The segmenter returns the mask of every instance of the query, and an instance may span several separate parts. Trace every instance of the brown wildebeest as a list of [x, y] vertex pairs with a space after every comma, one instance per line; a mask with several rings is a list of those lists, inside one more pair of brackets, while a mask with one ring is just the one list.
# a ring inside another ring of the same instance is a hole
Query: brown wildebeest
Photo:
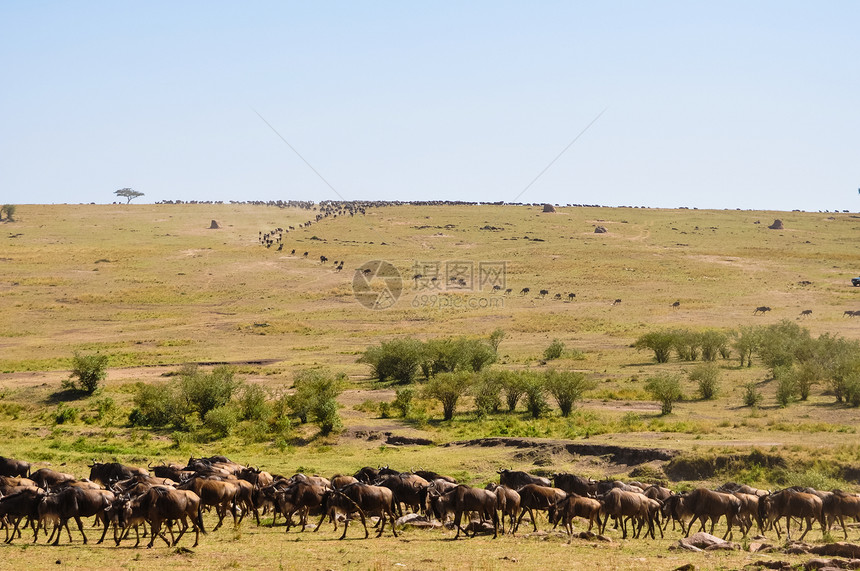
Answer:
[[[345, 487], [341, 490], [330, 489], [325, 492], [322, 500], [323, 512], [322, 517], [315, 530], [319, 529], [326, 516], [338, 510], [346, 514], [343, 533], [339, 539], [345, 539], [351, 514], [358, 513], [365, 530], [365, 539], [369, 537], [366, 521], [366, 516], [378, 516], [380, 520], [380, 526], [376, 537], [382, 536], [386, 521], [390, 519], [393, 536], [397, 537], [393, 509], [394, 495], [389, 488], [367, 484], [358, 482]], [[336, 519], [332, 518], [336, 529]]]
[[763, 314], [767, 312], [771, 311], [771, 308], [767, 306], [758, 306], [754, 311], [754, 315], [758, 313], [762, 313]]
[[853, 317], [858, 314], [856, 313], [858, 312], [851, 310], [847, 310], [843, 312], [843, 316]]
[[844, 517], [852, 517], [856, 519], [860, 518], [860, 495], [854, 494], [848, 494], [841, 491], [837, 490], [824, 500], [823, 508], [827, 521], [828, 531], [834, 519], [839, 522], [843, 530], [846, 541], [848, 539], [847, 530], [844, 521]]
[[556, 504], [552, 510], [555, 514], [556, 522], [560, 521], [568, 535], [572, 536], [573, 528], [572, 521], [574, 517], [580, 517], [589, 521], [588, 531], [590, 532], [596, 520], [599, 530], [601, 526], [600, 512], [601, 504], [597, 499], [583, 497], [575, 494], [570, 494], [568, 497]]
[[648, 527], [648, 534], [655, 539], [654, 528], [655, 515], [659, 513], [659, 502], [652, 500], [640, 493], [624, 491], [619, 488], [614, 488], [598, 498], [601, 504], [600, 514], [606, 516], [602, 522], [601, 533], [604, 533], [609, 517], [613, 516], [619, 520], [622, 528], [622, 538], [626, 540], [627, 532], [626, 518], [634, 522], [635, 529], [633, 534], [634, 538], [638, 538], [642, 528], [646, 523]]
[[539, 294], [542, 298], [549, 294], [549, 290], [545, 289], [541, 289], [539, 292]]
[[359, 480], [352, 476], [337, 474], [330, 479], [332, 488], [337, 489], [341, 489], [347, 485], [359, 482]]
[[504, 294], [507, 295], [508, 295], [512, 293], [512, 288], [506, 288]]
[[292, 515], [298, 512], [300, 519], [299, 524], [302, 532], [307, 524], [307, 519], [312, 511], [315, 515], [321, 507], [324, 495], [329, 487], [298, 481], [275, 494], [276, 501], [279, 509], [286, 519], [286, 533], [292, 526]]
[[208, 506], [215, 507], [219, 520], [213, 531], [220, 528], [228, 510], [233, 514], [234, 525], [238, 525], [238, 517], [235, 509], [237, 498], [240, 492], [240, 487], [237, 482], [220, 480], [202, 477], [196, 477], [181, 485], [178, 489], [191, 491], [198, 497], [201, 508]]
[[[459, 484], [456, 488], [444, 494], [455, 514], [454, 525], [458, 529], [454, 539], [458, 538], [461, 530], [468, 536], [468, 532], [461, 526], [463, 513], [476, 512], [482, 516], [486, 514], [490, 514], [494, 528], [493, 538], [497, 538], [499, 525], [498, 506], [498, 499], [496, 494], [491, 491]], [[473, 531], [473, 537], [478, 531]]]
[[42, 468], [30, 474], [30, 479], [34, 481], [40, 487], [44, 489], [50, 489], [67, 483], [75, 480], [76, 478], [71, 474], [58, 472], [48, 468]]
[[[181, 490], [158, 486], [154, 486], [144, 495], [129, 501], [125, 506], [124, 515], [124, 522], [128, 521], [136, 506], [140, 506], [146, 514], [146, 518], [150, 526], [150, 541], [147, 547], [151, 548], [154, 543], [156, 536], [160, 536], [170, 547], [171, 543], [161, 533], [161, 524], [166, 524], [173, 540], [171, 544], [175, 546], [187, 530], [189, 519], [195, 532], [195, 542], [193, 546], [198, 546], [200, 532], [206, 533], [203, 525], [202, 514], [202, 506], [199, 496], [191, 490]], [[173, 521], [181, 521], [182, 527], [178, 536], [173, 537]]]
[[675, 522], [678, 522], [683, 533], [687, 536], [687, 521], [691, 519], [694, 515], [683, 502], [685, 495], [672, 495], [663, 501], [663, 507], [661, 511], [664, 518], [663, 528], [666, 528], [670, 519], [673, 523], [673, 532], [675, 528]]
[[[790, 523], [792, 516], [806, 521], [806, 529], [798, 540], [802, 540], [811, 528], [814, 519], [819, 521], [823, 533], [825, 529], [825, 524], [823, 510], [823, 501], [818, 495], [786, 489], [769, 495], [759, 499], [759, 526], [764, 527], [763, 522], [768, 521], [775, 522], [782, 517], [786, 517], [786, 533], [790, 541]], [[779, 526], [775, 525], [778, 538], [781, 538]]]
[[509, 527], [512, 534], [515, 529], [516, 520], [520, 511], [521, 498], [518, 492], [509, 487], [490, 483], [486, 489], [495, 492], [497, 496], [497, 501], [501, 514], [500, 518], [501, 530], [504, 535], [505, 531], [504, 522], [506, 515], [509, 519]]
[[395, 508], [400, 516], [404, 515], [401, 503], [412, 509], [413, 512], [418, 513], [421, 509], [425, 495], [424, 491], [429, 487], [429, 483], [426, 479], [414, 474], [400, 473], [402, 474], [391, 475], [380, 478], [375, 484], [391, 489], [394, 495]]
[[521, 511], [514, 531], [517, 530], [526, 512], [529, 513], [535, 533], [537, 531], [536, 518], [534, 510], [544, 510], [548, 512], [548, 519], [553, 515], [550, 512], [551, 508], [566, 497], [567, 493], [563, 490], [556, 488], [534, 484], [529, 484], [519, 489]]
[[682, 501], [685, 505], [686, 510], [692, 513], [693, 517], [690, 522], [685, 537], [689, 535], [693, 525], [697, 519], [701, 522], [701, 527], [700, 531], [704, 531], [706, 519], [710, 518], [711, 522], [710, 533], [713, 534], [715, 524], [723, 515], [727, 519], [727, 530], [723, 538], [732, 537], [732, 526], [742, 506], [741, 500], [729, 493], [717, 492], [703, 488], [697, 488], [683, 497]]
[[[742, 530], [743, 535], [745, 538], [752, 527], [754, 521], [758, 521], [759, 500], [759, 496], [752, 494], [737, 492], [730, 492], [736, 497], [741, 500], [742, 504], [737, 516], [739, 525]], [[760, 534], [764, 531], [761, 527], [759, 528]]]
[[552, 475], [553, 486], [560, 489], [570, 494], [575, 494], [580, 496], [593, 497], [597, 494], [597, 482], [592, 479], [579, 476], [572, 474], [560, 473], [556, 473]]
[[148, 476], [149, 473], [147, 469], [128, 466], [115, 462], [111, 463], [100, 463], [93, 460], [92, 464], [88, 466], [91, 470], [88, 479], [105, 487], [109, 487], [116, 482], [129, 479], [137, 475]]
[[433, 471], [427, 470], [416, 470], [412, 469], [411, 473], [421, 477], [430, 482], [441, 479], [454, 484], [458, 484], [458, 481], [454, 478], [449, 476], [441, 475]]

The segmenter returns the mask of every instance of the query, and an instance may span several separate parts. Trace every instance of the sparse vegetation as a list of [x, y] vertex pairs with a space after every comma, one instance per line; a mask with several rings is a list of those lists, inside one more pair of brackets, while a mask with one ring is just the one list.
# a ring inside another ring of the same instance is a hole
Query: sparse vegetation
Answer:
[[75, 352], [72, 364], [72, 369], [70, 377], [63, 384], [64, 388], [75, 390], [88, 394], [92, 394], [98, 389], [101, 382], [106, 378], [109, 359], [108, 355], [98, 353], [92, 354], [83, 354]]
[[675, 402], [681, 400], [683, 396], [680, 383], [679, 375], [669, 374], [650, 377], [645, 384], [645, 389], [651, 393], [655, 400], [661, 402], [661, 414], [666, 415], [671, 413]]
[[719, 385], [720, 369], [715, 365], [711, 363], [703, 363], [698, 365], [689, 372], [689, 379], [697, 383], [700, 397], [705, 400], [711, 400], [715, 398], [719, 391]]

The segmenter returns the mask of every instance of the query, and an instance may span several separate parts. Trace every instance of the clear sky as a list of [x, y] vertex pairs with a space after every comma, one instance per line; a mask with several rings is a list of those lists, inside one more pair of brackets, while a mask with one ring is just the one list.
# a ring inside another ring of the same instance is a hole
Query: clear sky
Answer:
[[[136, 202], [171, 200], [308, 200], [345, 199], [505, 201], [671, 207], [860, 211], [860, 1], [484, 1], [124, 2], [0, 1], [0, 203], [108, 203], [118, 199], [112, 192], [127, 186], [146, 194]], [[523, 193], [527, 186], [579, 135], [579, 139]], [[283, 140], [288, 141], [333, 188], [321, 179]]]

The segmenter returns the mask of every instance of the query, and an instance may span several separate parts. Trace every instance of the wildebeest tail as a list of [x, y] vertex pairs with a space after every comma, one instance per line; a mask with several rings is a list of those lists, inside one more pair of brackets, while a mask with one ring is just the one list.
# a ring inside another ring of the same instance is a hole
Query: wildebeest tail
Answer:
[[202, 515], [202, 504], [198, 506], [198, 507], [196, 519], [197, 524], [201, 532], [206, 536], [207, 532], [204, 527]]

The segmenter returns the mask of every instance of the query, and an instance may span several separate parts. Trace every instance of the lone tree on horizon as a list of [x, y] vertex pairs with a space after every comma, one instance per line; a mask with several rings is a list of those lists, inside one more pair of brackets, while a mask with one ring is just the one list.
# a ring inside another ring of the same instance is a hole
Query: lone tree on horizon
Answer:
[[144, 195], [144, 193], [134, 190], [130, 188], [123, 188], [114, 192], [116, 195], [127, 199], [127, 204], [131, 202], [132, 199], [137, 198]]

